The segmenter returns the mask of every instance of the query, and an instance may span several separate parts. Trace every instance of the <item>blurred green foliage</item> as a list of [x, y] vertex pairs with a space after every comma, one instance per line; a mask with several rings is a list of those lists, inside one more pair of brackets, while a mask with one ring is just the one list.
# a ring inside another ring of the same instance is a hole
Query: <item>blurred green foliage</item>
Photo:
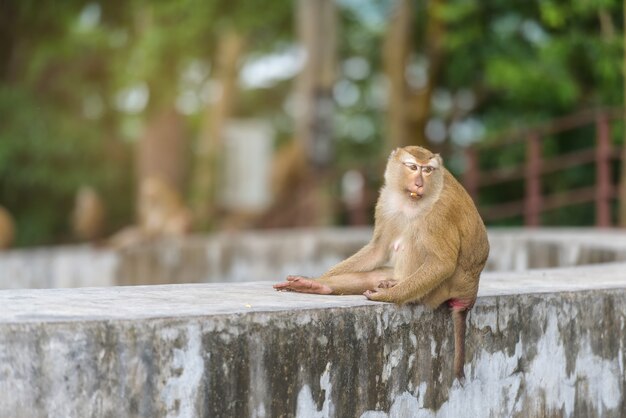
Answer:
[[[184, 88], [200, 95], [199, 87], [185, 85], [185, 73], [192, 67], [199, 68], [204, 81], [212, 74], [217, 36], [225, 29], [235, 27], [247, 37], [247, 60], [286, 50], [297, 41], [293, 26], [294, 2], [274, 2], [262, 5], [254, 0], [105, 1], [0, 1], [0, 202], [14, 214], [18, 224], [18, 246], [69, 241], [68, 220], [77, 187], [88, 182], [102, 192], [107, 203], [110, 232], [133, 218], [134, 143], [152, 109], [175, 102]], [[451, 98], [451, 107], [433, 103], [432, 116], [442, 121], [449, 132], [445, 141], [432, 146], [447, 153], [450, 167], [460, 175], [463, 166], [456, 153], [468, 143], [503, 131], [551, 119], [584, 108], [622, 105], [623, 89], [622, 58], [622, 4], [616, 1], [556, 0], [513, 2], [501, 0], [455, 0], [441, 3], [432, 14], [426, 13], [427, 2], [415, 2], [414, 52], [408, 74], [418, 78], [429, 61], [425, 28], [430, 18], [443, 20], [445, 63], [437, 80], [436, 98]], [[337, 172], [353, 167], [363, 169], [372, 185], [378, 185], [384, 142], [385, 80], [382, 75], [381, 46], [393, 1], [339, 0], [340, 31], [338, 80], [334, 91], [337, 102], [335, 131], [337, 148]], [[293, 80], [285, 79], [270, 86], [242, 90], [236, 115], [268, 118], [275, 124], [281, 142], [292, 136], [290, 96]], [[149, 92], [148, 105], [137, 110], [120, 108], [120, 93], [144, 84]], [[524, 160], [522, 147], [483, 156], [483, 164], [496, 167]], [[486, 203], [519, 193], [522, 184], [485, 192]], [[201, 110], [187, 114], [191, 150], [203, 116]], [[589, 223], [590, 215], [576, 213], [566, 220], [571, 223]], [[557, 152], [575, 149], [578, 139], [570, 136]], [[562, 177], [551, 181], [550, 189], [572, 187]], [[622, 126], [613, 130], [616, 144], [621, 141]], [[572, 173], [574, 185], [587, 174]], [[582, 131], [578, 138], [585, 142], [590, 133]]]
[[[100, 191], [107, 203], [108, 230], [113, 231], [133, 220], [134, 142], [152, 108], [171, 103], [178, 93], [181, 72], [193, 60], [211, 63], [216, 37], [224, 27], [240, 27], [253, 39], [252, 46], [257, 52], [272, 49], [275, 43], [288, 38], [291, 32], [291, 5], [259, 8], [254, 1], [196, 1], [153, 2], [141, 0], [100, 2], [88, 1], [39, 2], [26, 0], [18, 2], [0, 2], [0, 203], [8, 208], [17, 220], [18, 245], [48, 244], [70, 240], [69, 223], [75, 192], [81, 185], [90, 184]], [[148, 85], [150, 93], [148, 106], [137, 114], [119, 109], [119, 94], [139, 83]], [[192, 116], [191, 125], [197, 125]]]
[[[609, 0], [593, 2], [573, 0], [563, 1], [510, 2], [505, 1], [471, 2], [456, 1], [447, 2], [440, 14], [448, 22], [446, 79], [441, 83], [454, 88], [471, 87], [476, 94], [478, 104], [470, 116], [478, 118], [485, 128], [485, 141], [507, 140], [505, 133], [535, 126], [583, 109], [622, 107], [624, 94], [623, 61], [623, 3]], [[595, 146], [595, 127], [591, 125], [542, 138], [543, 156], [547, 158]], [[542, 192], [547, 195], [593, 185], [595, 181], [595, 167], [591, 164], [542, 176]], [[594, 209], [591, 203], [546, 212], [541, 216], [544, 225], [594, 225]], [[525, 146], [521, 144], [482, 151], [480, 156], [482, 168], [502, 168], [520, 166], [525, 160]], [[521, 201], [524, 196], [523, 181], [513, 181], [481, 190], [480, 203], [485, 206], [506, 201]], [[614, 144], [623, 144], [623, 124], [614, 122], [611, 137]], [[523, 225], [523, 218], [518, 217], [499, 221], [494, 225]], [[617, 183], [618, 170], [613, 166], [613, 181]]]

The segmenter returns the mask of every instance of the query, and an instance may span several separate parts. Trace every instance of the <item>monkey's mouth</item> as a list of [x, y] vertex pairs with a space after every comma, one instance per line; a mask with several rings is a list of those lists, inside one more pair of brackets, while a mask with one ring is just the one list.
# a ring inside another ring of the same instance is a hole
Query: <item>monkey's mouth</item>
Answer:
[[423, 195], [416, 193], [418, 192], [409, 192], [409, 197], [414, 200], [417, 200], [421, 198], [422, 196]]

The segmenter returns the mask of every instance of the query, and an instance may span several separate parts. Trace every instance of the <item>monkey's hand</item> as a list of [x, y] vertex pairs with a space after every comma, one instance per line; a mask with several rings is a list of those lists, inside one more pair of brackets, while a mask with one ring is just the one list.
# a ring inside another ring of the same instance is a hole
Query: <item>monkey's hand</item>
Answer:
[[393, 302], [390, 298], [387, 290], [379, 288], [375, 290], [368, 290], [363, 293], [364, 296], [368, 299], [373, 301], [392, 302]]
[[390, 288], [394, 286], [398, 283], [398, 281], [393, 279], [386, 279], [384, 280], [383, 280], [378, 284], [378, 288], [382, 289], [386, 289]]

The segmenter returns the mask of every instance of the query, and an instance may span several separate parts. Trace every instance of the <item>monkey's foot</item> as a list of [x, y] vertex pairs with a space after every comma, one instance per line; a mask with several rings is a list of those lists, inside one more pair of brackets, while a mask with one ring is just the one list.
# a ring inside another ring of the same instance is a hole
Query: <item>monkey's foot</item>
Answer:
[[276, 284], [273, 286], [276, 290], [283, 291], [291, 291], [303, 293], [317, 294], [328, 295], [332, 293], [332, 289], [328, 286], [311, 279], [301, 276], [288, 276], [285, 282]]

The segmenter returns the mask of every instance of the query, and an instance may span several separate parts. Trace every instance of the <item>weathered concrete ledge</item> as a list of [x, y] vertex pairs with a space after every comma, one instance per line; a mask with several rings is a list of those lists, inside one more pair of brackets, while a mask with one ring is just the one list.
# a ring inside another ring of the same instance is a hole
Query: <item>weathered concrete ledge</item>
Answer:
[[[73, 246], [0, 252], [0, 289], [21, 288], [48, 288], [179, 283], [240, 282], [258, 280], [278, 280], [290, 274], [318, 275], [340, 260], [352, 254], [370, 239], [372, 230], [368, 228], [345, 229], [264, 231], [220, 234], [190, 237], [183, 240], [163, 241], [124, 250], [101, 249], [88, 246]], [[626, 231], [587, 229], [543, 229], [537, 230], [496, 229], [488, 231], [492, 251], [486, 269], [494, 271], [505, 271], [582, 265], [616, 261], [626, 261]]]
[[370, 302], [359, 296], [322, 296], [275, 292], [268, 282], [38, 290], [0, 290], [0, 417], [363, 417], [626, 417], [625, 378], [626, 263], [593, 266], [514, 273], [486, 272], [481, 282], [480, 297], [469, 319], [465, 387], [452, 382], [451, 363], [453, 346], [451, 322], [445, 308], [432, 312], [420, 306], [399, 306]]
[[5, 251], [0, 253], [0, 289], [76, 287], [130, 285], [252, 281], [257, 280], [276, 280], [297, 271], [301, 274], [315, 275], [353, 253], [369, 239], [371, 231], [368, 227], [355, 229], [281, 230], [214, 234], [209, 236], [193, 236], [182, 239], [162, 240], [135, 247], [116, 250], [85, 245]]

